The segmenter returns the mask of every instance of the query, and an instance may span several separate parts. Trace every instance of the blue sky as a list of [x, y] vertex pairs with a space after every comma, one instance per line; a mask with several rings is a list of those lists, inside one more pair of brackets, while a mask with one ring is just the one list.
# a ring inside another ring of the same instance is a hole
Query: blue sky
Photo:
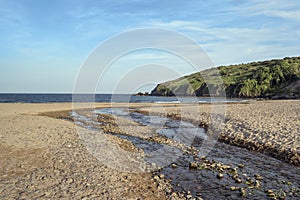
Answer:
[[[133, 0], [129, 1], [103, 0], [55, 0], [49, 1], [27, 0], [0, 0], [0, 92], [71, 92], [81, 65], [91, 52], [98, 44], [115, 35], [136, 28], [151, 27], [171, 29], [184, 34], [196, 41], [206, 52], [216, 66], [277, 58], [300, 55], [300, 1], [290, 0], [227, 0], [219, 1], [215, 0], [207, 1], [202, 0], [180, 1], [161, 1]], [[177, 66], [181, 75], [195, 72], [187, 64], [168, 56], [167, 60], [162, 60], [162, 52], [143, 51], [119, 60], [107, 76], [103, 79], [101, 88], [96, 92], [105, 93], [110, 93], [119, 77], [117, 64], [129, 70], [137, 63], [158, 63], [167, 64], [170, 60], [175, 61], [171, 65]], [[176, 74], [160, 78], [157, 82], [176, 78]], [[152, 85], [141, 89], [149, 89], [155, 85]], [[130, 92], [123, 88], [123, 92]], [[132, 61], [137, 56], [138, 60]]]

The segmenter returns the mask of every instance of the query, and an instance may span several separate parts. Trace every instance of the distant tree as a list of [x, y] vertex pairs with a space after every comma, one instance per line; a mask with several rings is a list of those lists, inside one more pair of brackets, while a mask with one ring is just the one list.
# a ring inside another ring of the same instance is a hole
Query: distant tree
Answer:
[[245, 80], [241, 89], [239, 93], [240, 96], [249, 97], [255, 97], [261, 95], [260, 88], [255, 79], [249, 79]]

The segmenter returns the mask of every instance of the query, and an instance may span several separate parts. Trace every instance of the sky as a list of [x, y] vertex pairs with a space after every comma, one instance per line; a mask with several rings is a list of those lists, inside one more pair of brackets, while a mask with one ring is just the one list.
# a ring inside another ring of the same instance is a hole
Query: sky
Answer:
[[[182, 1], [120, 0], [54, 0], [50, 1], [30, 0], [0, 0], [0, 93], [15, 93], [19, 92], [44, 93], [70, 93], [74, 91], [74, 85], [82, 67], [92, 52], [104, 42], [117, 35], [131, 30], [143, 28], [161, 28], [174, 31], [187, 36], [197, 43], [206, 53], [214, 65], [200, 67], [207, 68], [215, 66], [234, 64], [294, 56], [300, 56], [300, 1], [290, 0], [196, 0]], [[114, 61], [105, 75], [99, 78], [98, 83], [95, 87], [96, 93], [129, 93], [143, 90], [148, 91], [160, 82], [172, 79], [195, 72], [195, 68], [185, 61], [167, 52], [152, 49], [131, 52]], [[167, 66], [176, 73], [165, 72], [165, 76], [161, 76], [146, 83], [139, 83], [134, 89], [122, 83], [123, 88], [115, 91], [116, 85], [120, 85], [120, 80], [127, 76], [134, 82], [134, 77], [144, 77], [150, 74], [148, 68], [144, 70], [139, 66], [157, 64], [155, 70], [159, 73], [159, 66]], [[135, 74], [128, 75], [134, 70]]]

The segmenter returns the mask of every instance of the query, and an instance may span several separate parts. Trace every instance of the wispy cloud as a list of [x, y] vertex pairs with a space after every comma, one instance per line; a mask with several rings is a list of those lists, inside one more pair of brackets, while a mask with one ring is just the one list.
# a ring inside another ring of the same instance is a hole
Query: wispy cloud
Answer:
[[[165, 21], [159, 20], [150, 22], [152, 26], [174, 29], [187, 34], [199, 42], [214, 60], [216, 64], [226, 64], [265, 59], [276, 57], [282, 57], [282, 55], [297, 55], [300, 51], [295, 47], [299, 46], [299, 41], [294, 38], [300, 39], [299, 28], [295, 28], [295, 22], [293, 26], [293, 20], [299, 22], [300, 12], [300, 5], [288, 2], [284, 5], [277, 1], [254, 1], [238, 7], [225, 7], [216, 14], [221, 13], [222, 18], [217, 17], [207, 20], [199, 20], [195, 19], [189, 20], [175, 20]], [[270, 19], [267, 17], [276, 17], [280, 20]], [[283, 23], [280, 19], [287, 20], [287, 23]], [[258, 20], [257, 23], [253, 23], [253, 20]]]
[[278, 17], [284, 19], [291, 20], [295, 20], [299, 22], [300, 18], [300, 2], [298, 1], [280, 0], [282, 1], [276, 0], [268, 0], [262, 1], [258, 0], [254, 0], [249, 2], [246, 6], [242, 7], [235, 7], [231, 8], [231, 11], [234, 12], [238, 13], [242, 15], [255, 16], [261, 16]]

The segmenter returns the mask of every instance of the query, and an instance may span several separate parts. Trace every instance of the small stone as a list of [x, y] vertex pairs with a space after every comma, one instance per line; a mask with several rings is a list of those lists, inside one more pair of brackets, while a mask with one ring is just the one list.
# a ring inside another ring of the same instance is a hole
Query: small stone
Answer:
[[178, 196], [176, 192], [174, 192], [170, 195], [173, 197], [178, 197]]
[[270, 194], [268, 193], [275, 193], [271, 190], [266, 190], [266, 193]]
[[165, 175], [164, 177], [164, 174], [160, 174], [159, 177], [160, 179], [164, 179]]
[[171, 168], [177, 168], [177, 165], [173, 163], [171, 166], [173, 167]]
[[238, 164], [239, 169], [240, 168], [244, 168], [245, 165], [243, 164]]
[[220, 172], [217, 176], [217, 178], [221, 179], [222, 178], [225, 176], [221, 173]]
[[262, 180], [263, 178], [261, 175], [257, 174], [254, 175], [254, 176], [256, 180]]
[[70, 179], [67, 179], [66, 183], [70, 184], [73, 183], [73, 179], [72, 178], [68, 178]]
[[169, 188], [166, 188], [165, 190], [167, 194], [169, 194], [173, 191]]
[[257, 188], [261, 187], [261, 185], [259, 181], [257, 179], [255, 182], [255, 187], [257, 187]]
[[242, 183], [242, 180], [238, 178], [234, 180], [236, 181], [234, 182], [238, 183]]
[[268, 193], [267, 196], [271, 198], [275, 198], [277, 196], [273, 193]]
[[242, 196], [246, 196], [246, 190], [243, 188], [241, 188], [240, 191], [240, 195]]
[[235, 191], [237, 188], [235, 186], [231, 186], [230, 189], [231, 191]]
[[186, 196], [187, 199], [191, 199], [192, 198], [192, 194], [191, 196], [190, 194]]
[[197, 169], [198, 166], [196, 162], [190, 162], [189, 168], [190, 167], [192, 169]]

